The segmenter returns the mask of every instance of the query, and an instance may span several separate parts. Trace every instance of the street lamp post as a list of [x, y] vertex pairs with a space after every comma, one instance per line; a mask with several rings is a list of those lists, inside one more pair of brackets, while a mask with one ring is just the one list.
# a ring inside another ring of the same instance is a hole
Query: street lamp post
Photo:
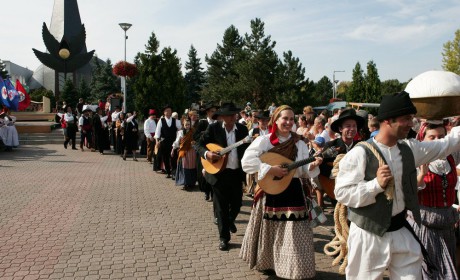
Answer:
[[[128, 36], [126, 34], [127, 30], [133, 25], [129, 23], [119, 23], [119, 25], [124, 31], [124, 63], [126, 63], [126, 41], [128, 38]], [[122, 79], [123, 97], [123, 111], [126, 112], [127, 112], [126, 102], [127, 98], [126, 80], [126, 76], [123, 76]]]
[[334, 70], [333, 73], [333, 98], [335, 99], [337, 95], [337, 86], [338, 80], [335, 79], [335, 73], [340, 72], [346, 72], [343, 70]]

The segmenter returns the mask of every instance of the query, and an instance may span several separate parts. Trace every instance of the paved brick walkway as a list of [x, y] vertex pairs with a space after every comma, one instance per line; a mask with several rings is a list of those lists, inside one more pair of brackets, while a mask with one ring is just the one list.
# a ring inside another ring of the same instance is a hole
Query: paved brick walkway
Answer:
[[[212, 203], [205, 201], [200, 191], [186, 192], [174, 186], [173, 181], [153, 172], [143, 158], [137, 163], [130, 159], [124, 161], [116, 155], [66, 150], [60, 145], [24, 146], [11, 152], [0, 152], [0, 279], [279, 279], [250, 269], [238, 256], [239, 250], [250, 213], [250, 201], [245, 199], [242, 211], [237, 220], [238, 233], [232, 236], [231, 247], [227, 253], [217, 250], [218, 238], [216, 226], [212, 222]], [[329, 215], [327, 226], [314, 229], [315, 237], [317, 279], [344, 279], [331, 264], [332, 259], [322, 252], [324, 244], [331, 239], [332, 219]]]

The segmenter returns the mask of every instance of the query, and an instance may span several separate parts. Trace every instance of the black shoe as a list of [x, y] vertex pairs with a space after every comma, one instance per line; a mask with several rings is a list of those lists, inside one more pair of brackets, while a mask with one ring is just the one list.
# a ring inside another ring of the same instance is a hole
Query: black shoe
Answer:
[[207, 202], [210, 198], [210, 195], [209, 194], [205, 194], [205, 199]]
[[75, 147], [72, 147], [72, 150], [79, 150]]
[[170, 177], [172, 178], [170, 179], [175, 180], [175, 176], [174, 175]]
[[228, 249], [228, 242], [226, 241], [221, 240], [219, 244], [219, 250], [223, 251], [227, 251]]
[[169, 174], [165, 177], [167, 178], [171, 178], [171, 175]]
[[218, 219], [216, 217], [214, 220], [214, 224], [217, 225], [218, 225]]
[[236, 233], [237, 231], [236, 224], [235, 226], [234, 222], [231, 222], [229, 228], [231, 233]]
[[67, 143], [64, 142], [64, 148], [67, 149]]

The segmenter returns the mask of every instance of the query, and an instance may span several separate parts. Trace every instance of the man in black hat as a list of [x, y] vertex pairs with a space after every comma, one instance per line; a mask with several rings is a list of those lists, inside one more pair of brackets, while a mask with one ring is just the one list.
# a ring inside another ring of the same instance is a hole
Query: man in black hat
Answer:
[[[211, 102], [208, 102], [203, 108], [206, 114], [206, 119], [200, 119], [198, 123], [194, 135], [194, 139], [197, 143], [201, 137], [206, 130], [208, 126], [217, 121], [213, 117], [219, 106], [215, 105]], [[200, 190], [205, 193], [205, 200], [212, 200], [212, 186], [206, 181], [202, 171], [203, 167], [199, 160], [197, 163], [197, 176], [199, 184]]]
[[[166, 178], [172, 178], [171, 174], [173, 167], [171, 164], [171, 155], [172, 145], [176, 138], [177, 131], [181, 129], [181, 125], [180, 121], [172, 117], [172, 107], [168, 105], [163, 107], [163, 112], [164, 116], [158, 121], [154, 137], [156, 139], [156, 143], [159, 156], [158, 158], [161, 166], [161, 161], [164, 164], [166, 173]], [[155, 169], [155, 166], [152, 168]]]
[[[219, 247], [220, 250], [228, 250], [228, 243], [230, 240], [230, 232], [235, 233], [237, 229], [234, 222], [240, 210], [242, 203], [242, 184], [245, 180], [245, 175], [241, 166], [241, 160], [248, 144], [243, 144], [227, 153], [227, 163], [219, 173], [213, 175], [208, 173], [205, 174], [206, 179], [213, 187], [214, 198], [213, 198], [215, 213], [217, 218], [220, 242]], [[227, 147], [243, 139], [248, 135], [248, 131], [246, 127], [236, 122], [240, 109], [235, 107], [234, 103], [224, 103], [218, 111], [214, 114], [214, 118], [218, 116], [223, 120], [209, 125], [198, 142], [197, 148], [200, 156], [210, 161], [217, 161], [221, 160], [221, 156], [214, 152], [209, 151], [205, 145], [212, 143], [216, 144], [222, 147]]]
[[[337, 200], [348, 207], [348, 218], [351, 222], [348, 240], [348, 265], [346, 269], [346, 279], [379, 279], [383, 277], [384, 272], [388, 267], [390, 274], [390, 278], [401, 279], [403, 275], [408, 279], [421, 279], [422, 261], [420, 245], [409, 230], [410, 226], [406, 220], [406, 210], [410, 210], [415, 222], [419, 225], [421, 220], [417, 194], [416, 167], [430, 162], [436, 159], [445, 157], [453, 152], [460, 150], [460, 129], [455, 130], [443, 139], [426, 142], [419, 142], [413, 139], [406, 139], [408, 133], [413, 125], [413, 118], [417, 111], [407, 92], [403, 91], [398, 94], [383, 96], [378, 114], [378, 119], [380, 123], [380, 131], [378, 135], [367, 141], [373, 149], [359, 145], [346, 154], [340, 163], [334, 192]], [[380, 166], [378, 156], [383, 160], [384, 164]]]

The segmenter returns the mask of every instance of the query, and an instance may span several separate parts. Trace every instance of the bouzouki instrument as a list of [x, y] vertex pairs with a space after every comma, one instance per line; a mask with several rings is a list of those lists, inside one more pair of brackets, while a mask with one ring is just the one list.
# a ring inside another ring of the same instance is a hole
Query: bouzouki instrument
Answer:
[[260, 160], [264, 163], [274, 166], [278, 165], [288, 170], [288, 174], [280, 178], [280, 177], [275, 176], [268, 174], [262, 179], [258, 181], [258, 184], [264, 192], [273, 195], [279, 194], [286, 190], [290, 183], [294, 175], [297, 168], [304, 165], [312, 162], [316, 160], [316, 157], [324, 157], [322, 158], [334, 157], [338, 154], [337, 147], [330, 147], [324, 151], [311, 157], [295, 162], [277, 153], [269, 152], [264, 153], [260, 156]]
[[224, 148], [216, 144], [212, 143], [207, 144], [206, 147], [210, 152], [217, 153], [221, 158], [215, 161], [211, 161], [201, 157], [201, 162], [203, 166], [207, 173], [212, 174], [216, 174], [225, 169], [227, 162], [229, 152], [243, 144], [252, 142], [253, 137], [247, 135], [245, 138], [229, 146]]

